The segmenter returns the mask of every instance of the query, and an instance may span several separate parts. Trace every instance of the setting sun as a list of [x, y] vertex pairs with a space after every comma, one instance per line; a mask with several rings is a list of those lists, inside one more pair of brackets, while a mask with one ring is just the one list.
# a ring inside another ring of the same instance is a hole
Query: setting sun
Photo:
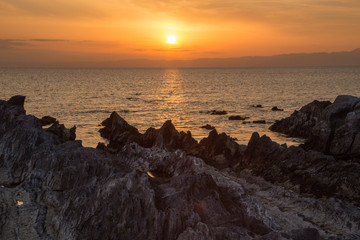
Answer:
[[166, 42], [169, 44], [176, 44], [177, 42], [177, 36], [173, 35], [168, 35], [166, 38]]

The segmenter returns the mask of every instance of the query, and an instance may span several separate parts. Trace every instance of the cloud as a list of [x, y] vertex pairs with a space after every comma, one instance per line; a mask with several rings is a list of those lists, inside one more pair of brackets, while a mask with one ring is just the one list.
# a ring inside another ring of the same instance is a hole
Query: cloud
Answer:
[[162, 52], [192, 52], [194, 51], [190, 49], [176, 48], [170, 48], [172, 49], [164, 48], [158, 48], [156, 49], [152, 49], [153, 51]]
[[62, 39], [30, 39], [28, 40], [24, 40], [22, 41], [26, 41], [41, 42], [63, 42], [68, 41], [70, 40]]
[[10, 50], [15, 48], [19, 46], [23, 46], [28, 45], [28, 44], [22, 41], [20, 41], [16, 39], [0, 39], [0, 50]]

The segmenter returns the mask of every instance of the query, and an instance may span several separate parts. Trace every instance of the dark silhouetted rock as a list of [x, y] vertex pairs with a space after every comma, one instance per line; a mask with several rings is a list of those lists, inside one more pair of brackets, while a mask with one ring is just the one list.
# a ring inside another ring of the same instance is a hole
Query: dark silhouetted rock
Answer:
[[45, 129], [46, 131], [56, 135], [59, 139], [61, 143], [63, 143], [67, 141], [74, 141], [76, 138], [76, 126], [71, 127], [73, 128], [67, 129], [63, 124], [59, 124], [56, 120], [56, 122], [49, 127], [50, 128]]
[[42, 126], [51, 125], [49, 124], [54, 124], [56, 122], [56, 118], [54, 118], [50, 116], [45, 116], [41, 118], [41, 122]]
[[264, 107], [260, 104], [256, 104], [258, 105], [253, 105], [253, 107], [258, 108], [262, 108]]
[[100, 124], [105, 127], [99, 130], [101, 137], [105, 138], [109, 140], [108, 149], [115, 152], [119, 150], [123, 146], [128, 143], [135, 142], [139, 142], [141, 135], [136, 128], [130, 125], [122, 118], [115, 112], [112, 112], [109, 118], [106, 119]]
[[260, 124], [266, 124], [266, 121], [264, 120], [256, 120], [254, 121], [253, 122], [253, 123]]
[[232, 138], [223, 133], [219, 135], [215, 130], [209, 133], [209, 136], [198, 143], [192, 136], [190, 131], [186, 132], [178, 132], [170, 120], [166, 121], [160, 129], [149, 128], [144, 134], [140, 134], [137, 129], [131, 126], [115, 112], [101, 124], [106, 127], [100, 130], [101, 135], [110, 141], [106, 148], [113, 153], [119, 152], [125, 144], [135, 142], [144, 147], [159, 147], [169, 151], [182, 150], [188, 154], [202, 158], [208, 164], [220, 168], [232, 166], [239, 158], [244, 149], [244, 147], [236, 143], [235, 139]]
[[207, 112], [212, 115], [226, 115], [227, 113], [227, 112], [223, 110], [221, 111], [217, 110], [214, 110]]
[[268, 181], [275, 183], [290, 184], [297, 187], [299, 192], [312, 194], [317, 197], [335, 197], [349, 201], [360, 206], [360, 185], [356, 183], [359, 177], [360, 167], [360, 163], [335, 160], [334, 157], [315, 151], [306, 151], [298, 147], [286, 147], [273, 142], [269, 137], [265, 136], [260, 137], [257, 133], [253, 133], [248, 145], [243, 155], [241, 160], [236, 167], [238, 170], [250, 169], [253, 174], [264, 177]]
[[322, 111], [332, 103], [328, 101], [323, 101], [321, 102], [316, 100], [302, 107], [299, 111], [295, 111], [291, 116], [275, 122], [269, 129], [273, 131], [282, 133], [292, 137], [308, 138], [310, 136], [312, 129], [320, 120]]
[[333, 103], [315, 101], [301, 108], [300, 111], [296, 111], [289, 117], [282, 120], [278, 121], [270, 127], [271, 130], [283, 133], [293, 137], [302, 137], [307, 139], [303, 147], [306, 149], [310, 149], [333, 155], [337, 158], [346, 159], [353, 161], [359, 161], [360, 153], [359, 141], [360, 125], [360, 110], [356, 107], [360, 104], [360, 99], [356, 97], [346, 95], [342, 95], [337, 97]]
[[211, 130], [215, 129], [215, 127], [211, 125], [207, 124], [203, 126], [200, 127], [206, 129]]
[[232, 120], [245, 120], [249, 118], [249, 117], [240, 116], [238, 115], [234, 115], [236, 116], [231, 116], [227, 119]]
[[276, 106], [275, 106], [270, 110], [275, 111], [284, 111], [284, 110], [279, 108]]
[[12, 97], [8, 100], [8, 104], [13, 105], [24, 106], [25, 98], [25, 96], [17, 95]]
[[228, 136], [224, 133], [220, 134], [219, 135], [215, 129], [210, 132], [208, 137], [201, 140], [199, 144], [195, 148], [189, 149], [188, 153], [195, 156], [200, 157], [208, 164], [215, 167], [220, 169], [233, 166], [239, 161], [242, 154], [243, 154], [244, 148], [237, 144], [234, 139]]

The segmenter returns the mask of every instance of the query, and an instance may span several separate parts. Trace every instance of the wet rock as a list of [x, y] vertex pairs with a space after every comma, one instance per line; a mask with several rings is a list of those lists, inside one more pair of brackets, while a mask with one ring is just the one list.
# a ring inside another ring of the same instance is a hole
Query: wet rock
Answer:
[[266, 124], [266, 121], [264, 120], [254, 120], [253, 123], [258, 124]]
[[56, 122], [56, 118], [54, 118], [50, 116], [45, 116], [41, 118], [41, 122], [42, 126], [51, 125], [49, 124], [54, 124]]
[[279, 108], [276, 106], [275, 106], [270, 110], [275, 111], [284, 111], [284, 110]]
[[239, 115], [234, 115], [236, 116], [231, 116], [227, 119], [232, 120], [245, 120], [250, 118], [248, 117], [241, 116]]
[[207, 112], [211, 115], [226, 115], [227, 113], [227, 112], [223, 110], [221, 111], [217, 110], [214, 110]]
[[127, 97], [126, 99], [130, 101], [136, 101], [140, 99], [141, 98], [135, 97]]
[[203, 126], [200, 127], [206, 129], [211, 130], [215, 129], [215, 127], [211, 125], [207, 124]]

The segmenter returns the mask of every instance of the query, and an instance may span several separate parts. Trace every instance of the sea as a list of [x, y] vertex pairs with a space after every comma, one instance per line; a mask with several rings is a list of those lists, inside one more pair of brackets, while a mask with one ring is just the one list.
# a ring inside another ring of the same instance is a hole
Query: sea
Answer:
[[[333, 101], [339, 95], [349, 95], [360, 96], [360, 67], [303, 67], [299, 68], [212, 68], [190, 69], [70, 69], [26, 68], [0, 68], [0, 99], [6, 100], [15, 95], [26, 95], [25, 108], [27, 113], [37, 117], [52, 116], [69, 128], [76, 125], [77, 138], [87, 147], [95, 147], [100, 142], [105, 142], [98, 132], [101, 127], [100, 123], [111, 115], [114, 110], [129, 123], [143, 132], [150, 127], [160, 128], [165, 121], [170, 119], [179, 131], [190, 131], [196, 140], [206, 137], [210, 131], [201, 127], [207, 124], [214, 126], [219, 133], [223, 132], [236, 139], [239, 144], [247, 144], [253, 132], [258, 132], [281, 144], [298, 145], [304, 141], [302, 139], [290, 138], [278, 133], [271, 132], [268, 128], [275, 121], [288, 116], [306, 104], [316, 100], [326, 100]], [[249, 118], [245, 120], [229, 120], [229, 116], [239, 115]], [[226, 111], [227, 115], [211, 115], [211, 110]], [[252, 123], [257, 120], [265, 120], [266, 124]], [[274, 106], [284, 111], [271, 111]], [[253, 107], [259, 104], [263, 107]]]

